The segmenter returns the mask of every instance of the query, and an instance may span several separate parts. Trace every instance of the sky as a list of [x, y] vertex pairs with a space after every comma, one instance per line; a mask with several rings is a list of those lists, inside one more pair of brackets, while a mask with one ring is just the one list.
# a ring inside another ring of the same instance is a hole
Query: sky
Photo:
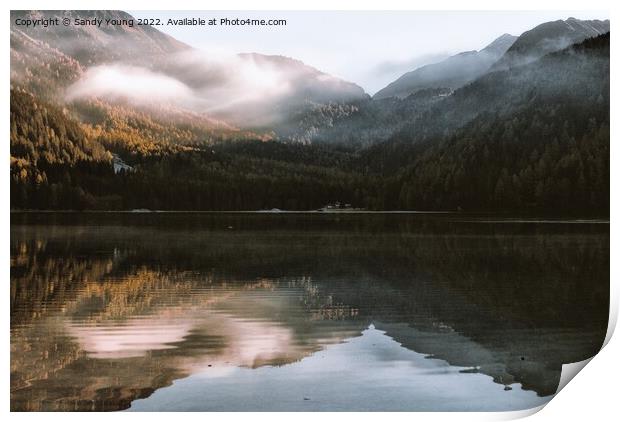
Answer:
[[609, 19], [609, 11], [491, 11], [435, 12], [427, 11], [222, 11], [127, 11], [137, 18], [181, 19], [186, 18], [211, 18], [287, 19], [286, 26], [243, 27], [239, 26], [157, 26], [160, 30], [183, 42], [203, 51], [207, 55], [222, 55], [249, 52], [281, 55], [297, 59], [322, 71], [360, 85], [371, 95], [405, 73], [425, 64], [436, 62], [450, 55], [465, 51], [480, 50], [504, 33], [518, 35], [544, 22], [571, 17], [582, 19]]

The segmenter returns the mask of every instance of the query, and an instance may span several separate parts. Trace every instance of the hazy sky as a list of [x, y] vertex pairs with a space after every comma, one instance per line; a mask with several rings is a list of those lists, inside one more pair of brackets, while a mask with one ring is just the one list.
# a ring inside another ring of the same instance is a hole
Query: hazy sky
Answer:
[[582, 19], [609, 19], [609, 11], [591, 11], [479, 12], [475, 11], [457, 12], [413, 12], [375, 11], [353, 12], [289, 11], [285, 12], [203, 11], [129, 11], [134, 17], [166, 19], [191, 17], [216, 18], [244, 18], [287, 19], [287, 26], [245, 27], [219, 26], [215, 27], [161, 26], [158, 29], [208, 54], [231, 54], [245, 52], [282, 55], [298, 59], [325, 72], [356, 83], [372, 94], [402, 74], [421, 65], [439, 60], [443, 56], [469, 50], [479, 50], [504, 33], [518, 35], [543, 22], [571, 17]]

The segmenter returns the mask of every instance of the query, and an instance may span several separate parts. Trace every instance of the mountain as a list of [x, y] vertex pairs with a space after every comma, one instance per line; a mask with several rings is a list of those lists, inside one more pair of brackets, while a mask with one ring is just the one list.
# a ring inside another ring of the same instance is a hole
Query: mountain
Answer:
[[404, 98], [390, 97], [383, 99], [369, 99], [337, 104], [318, 104], [293, 116], [286, 126], [280, 126], [276, 133], [280, 138], [295, 142], [310, 143], [321, 143], [345, 146], [351, 148], [363, 148], [389, 139], [393, 134], [404, 126], [415, 116], [421, 115], [433, 105], [443, 100], [452, 92], [447, 88], [430, 88], [421, 90]]
[[[434, 66], [438, 77], [392, 96], [370, 98], [361, 88], [291, 58], [250, 53], [218, 58], [176, 42], [150, 28], [120, 28], [114, 31], [73, 25], [55, 35], [43, 28], [28, 30], [11, 26], [11, 206], [20, 209], [125, 209], [248, 210], [271, 209], [310, 210], [338, 202], [372, 210], [447, 209], [563, 212], [607, 215], [609, 203], [609, 32], [543, 55], [537, 42], [530, 43], [542, 56], [524, 65], [486, 71], [500, 55], [516, 57], [512, 36], [503, 36], [481, 51], [460, 54]], [[99, 14], [88, 12], [18, 12], [28, 16], [66, 16], [95, 19]], [[128, 164], [128, 170], [115, 174], [112, 165], [117, 158]], [[106, 12], [115, 19], [130, 19], [120, 12]], [[118, 49], [113, 48], [116, 38], [126, 43]], [[101, 49], [101, 58], [87, 51]]]
[[320, 71], [315, 68], [308, 65], [299, 60], [279, 55], [266, 55], [255, 53], [243, 53], [238, 55], [243, 59], [250, 60], [258, 67], [272, 67], [283, 73], [289, 73], [293, 75], [289, 83], [294, 85], [293, 91], [305, 100], [324, 103], [332, 101], [350, 101], [368, 98], [363, 89], [358, 85], [335, 77]]
[[427, 65], [407, 73], [376, 93], [372, 98], [379, 99], [393, 97], [403, 98], [419, 90], [430, 88], [447, 88], [456, 89], [484, 74], [510, 47], [517, 37], [508, 34], [504, 34], [480, 51], [472, 51], [460, 53], [438, 63]]
[[610, 34], [608, 33], [542, 57], [529, 65], [486, 74], [475, 81], [457, 90], [427, 113], [411, 120], [405, 132], [415, 133], [415, 139], [420, 140], [461, 127], [478, 117], [490, 114], [506, 117], [522, 109], [528, 109], [533, 103], [542, 101], [563, 106], [568, 100], [597, 103], [599, 95], [609, 97], [609, 44]]
[[[474, 79], [486, 71], [492, 62], [501, 56], [516, 38], [508, 34], [504, 34], [479, 52], [468, 52], [453, 56], [442, 62], [426, 66], [405, 75], [379, 92], [370, 100], [360, 99], [338, 104], [318, 104], [295, 115], [289, 120], [287, 125], [281, 125], [276, 132], [278, 138], [308, 143], [319, 142], [359, 147], [367, 147], [385, 141], [415, 118], [423, 114], [432, 106], [450, 96], [452, 90]], [[409, 83], [417, 84], [414, 89]]]
[[[152, 26], [135, 24], [135, 19], [128, 13], [121, 11], [100, 11], [92, 10], [60, 11], [53, 10], [49, 11], [11, 11], [11, 33], [17, 35], [24, 35], [34, 40], [41, 41], [56, 49], [61, 53], [76, 60], [83, 66], [89, 66], [107, 62], [121, 61], [132, 61], [138, 63], [146, 57], [151, 62], [154, 57], [191, 49], [191, 47], [159, 31]], [[71, 25], [67, 26], [62, 25], [51, 27], [38, 26], [34, 27], [19, 26], [15, 23], [17, 19], [57, 19], [61, 20], [67, 18], [71, 20]], [[92, 24], [93, 20], [101, 20], [101, 25]], [[134, 21], [133, 26], [127, 23]]]
[[[77, 80], [88, 67], [109, 63], [121, 62], [137, 64], [152, 63], [159, 58], [191, 49], [187, 45], [149, 26], [120, 24], [132, 22], [133, 16], [121, 11], [11, 11], [11, 80], [23, 84], [30, 85], [30, 89], [39, 95], [43, 94], [52, 99], [58, 100], [62, 90]], [[70, 19], [71, 25], [47, 26], [40, 25], [34, 26], [18, 25], [19, 20], [54, 20]], [[101, 25], [91, 24], [100, 19]], [[107, 25], [106, 22], [120, 23]]]
[[542, 57], [527, 65], [490, 73], [462, 88], [410, 123], [388, 141], [366, 150], [360, 166], [374, 166], [374, 173], [393, 175], [397, 188], [391, 201], [406, 209], [546, 209], [553, 210], [560, 203], [573, 210], [609, 212], [609, 124], [610, 88], [609, 33]]
[[492, 66], [491, 71], [501, 70], [529, 63], [549, 53], [563, 49], [572, 44], [578, 43], [588, 38], [595, 37], [610, 31], [610, 20], [579, 20], [571, 17], [566, 20], [560, 20], [544, 23], [522, 34], [511, 46], [500, 60]]
[[214, 117], [244, 128], [275, 130], [284, 125], [296, 114], [322, 104], [341, 104], [370, 98], [359, 85], [332, 76], [293, 58], [276, 55], [266, 55], [255, 53], [245, 53], [219, 60], [213, 60], [196, 52], [176, 56], [174, 61], [167, 62], [161, 68], [164, 74], [175, 79], [191, 89], [193, 106]]
[[[50, 101], [74, 103], [79, 100], [100, 100], [117, 105], [122, 104], [143, 110], [167, 108], [188, 111], [243, 128], [258, 128], [270, 130], [272, 126], [285, 122], [290, 114], [317, 104], [339, 103], [367, 98], [365, 92], [358, 86], [327, 74], [296, 60], [280, 56], [269, 56], [253, 53], [220, 58], [192, 48], [150, 26], [130, 24], [135, 21], [131, 15], [118, 11], [12, 11], [11, 40], [11, 81]], [[15, 24], [18, 19], [56, 19], [71, 19], [71, 26], [48, 27], [26, 27]]]

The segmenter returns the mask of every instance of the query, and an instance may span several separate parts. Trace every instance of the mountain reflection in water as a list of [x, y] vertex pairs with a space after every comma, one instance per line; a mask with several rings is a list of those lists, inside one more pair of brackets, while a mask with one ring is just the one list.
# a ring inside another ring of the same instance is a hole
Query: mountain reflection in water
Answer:
[[11, 240], [11, 410], [239, 410], [507, 410], [527, 408], [549, 401], [558, 386], [562, 364], [586, 359], [597, 353], [605, 336], [609, 298], [609, 224], [511, 221], [444, 215], [154, 214], [12, 214]]

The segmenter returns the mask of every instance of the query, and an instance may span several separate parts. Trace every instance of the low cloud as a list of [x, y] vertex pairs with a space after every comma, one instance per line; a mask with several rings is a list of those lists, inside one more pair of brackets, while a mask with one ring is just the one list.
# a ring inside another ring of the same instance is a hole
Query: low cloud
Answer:
[[251, 54], [230, 56], [208, 56], [196, 51], [177, 54], [150, 66], [157, 71], [148, 68], [120, 63], [90, 67], [79, 80], [67, 89], [66, 97], [68, 101], [95, 97], [110, 101], [125, 101], [144, 106], [164, 104], [172, 105], [238, 123], [253, 125], [268, 124], [280, 118], [277, 105], [283, 100], [290, 100], [300, 88], [300, 81], [310, 78], [314, 84], [337, 88], [338, 80], [295, 61], [279, 57], [271, 57]]
[[206, 112], [215, 112], [228, 110], [235, 107], [254, 102], [268, 102], [288, 94], [291, 90], [291, 85], [296, 76], [293, 71], [266, 60], [257, 60], [254, 55], [217, 56], [209, 55], [194, 51], [176, 55], [175, 60], [165, 64], [166, 72], [174, 76], [192, 88], [194, 93], [200, 100], [200, 107]]
[[163, 74], [151, 71], [145, 68], [119, 64], [96, 66], [87, 70], [80, 80], [69, 87], [65, 97], [69, 101], [85, 98], [99, 97], [114, 101], [119, 100], [124, 100], [140, 104], [146, 104], [163, 102], [189, 106], [193, 96], [192, 90], [182, 82]]

